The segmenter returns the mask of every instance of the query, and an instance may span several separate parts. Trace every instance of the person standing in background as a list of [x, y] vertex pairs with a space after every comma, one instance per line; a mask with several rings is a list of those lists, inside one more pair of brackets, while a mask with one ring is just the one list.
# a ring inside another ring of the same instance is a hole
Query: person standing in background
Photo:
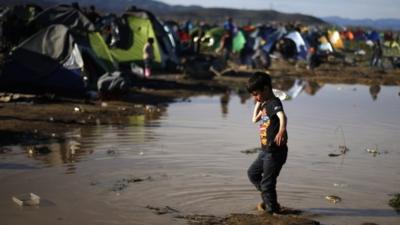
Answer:
[[147, 42], [144, 46], [143, 51], [144, 69], [144, 76], [148, 78], [149, 77], [151, 76], [151, 69], [154, 59], [154, 48], [153, 46], [154, 42], [154, 38], [150, 37], [151, 38], [148, 38]]

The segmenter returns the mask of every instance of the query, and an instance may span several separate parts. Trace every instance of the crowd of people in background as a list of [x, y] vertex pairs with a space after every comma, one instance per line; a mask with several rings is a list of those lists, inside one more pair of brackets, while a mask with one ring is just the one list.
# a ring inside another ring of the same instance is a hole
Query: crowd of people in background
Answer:
[[[88, 91], [96, 89], [101, 93], [124, 93], [136, 78], [148, 79], [158, 72], [180, 72], [193, 79], [211, 79], [225, 71], [241, 69], [248, 71], [266, 70], [282, 62], [288, 62], [287, 66], [303, 67], [312, 71], [323, 65], [358, 66], [369, 67], [374, 70], [400, 69], [400, 41], [399, 32], [389, 30], [381, 31], [368, 28], [335, 27], [327, 24], [309, 25], [298, 22], [285, 23], [273, 21], [267, 21], [263, 24], [242, 23], [231, 16], [226, 17], [218, 23], [213, 24], [209, 21], [188, 19], [184, 21], [162, 20], [150, 12], [133, 6], [121, 15], [99, 12], [94, 5], [82, 8], [77, 2], [70, 5], [61, 5], [43, 9], [36, 5], [21, 5], [13, 7], [0, 7], [0, 87], [7, 91], [21, 90], [21, 80], [24, 85], [24, 90], [65, 94], [80, 93], [85, 96]], [[64, 41], [60, 35], [50, 36], [56, 27], [69, 35], [70, 41]], [[57, 49], [57, 51], [49, 51], [37, 48], [38, 43], [49, 45], [49, 49]], [[26, 51], [35, 57], [35, 62], [28, 57]], [[370, 93], [377, 93], [380, 89], [372, 88]], [[45, 85], [42, 78], [50, 78]], [[59, 51], [64, 56], [53, 54]], [[306, 89], [307, 85], [301, 85]]]
[[[170, 31], [173, 35], [176, 49], [178, 55], [211, 53], [219, 55], [225, 62], [237, 59], [236, 63], [252, 68], [267, 68], [271, 66], [272, 59], [280, 57], [286, 60], [303, 60], [311, 71], [323, 63], [333, 59], [350, 65], [355, 63], [355, 59], [360, 56], [369, 57], [369, 66], [376, 68], [384, 68], [384, 60], [386, 56], [395, 68], [399, 66], [399, 57], [400, 49], [399, 34], [392, 31], [380, 32], [365, 28], [341, 28], [324, 25], [304, 25], [296, 22], [284, 24], [267, 20], [265, 24], [238, 26], [232, 17], [227, 17], [223, 24], [211, 25], [204, 21], [198, 21], [193, 23], [190, 19], [181, 23], [173, 21], [164, 21], [164, 24], [171, 24]], [[30, 5], [27, 13], [11, 14], [7, 17], [5, 9], [1, 14], [2, 18], [0, 34], [2, 34], [2, 49], [9, 49], [21, 42], [19, 33], [23, 32], [21, 24], [28, 22], [32, 15], [40, 12], [40, 7]], [[107, 18], [118, 18], [115, 14], [99, 13], [94, 5], [88, 7], [80, 7], [78, 3], [73, 3], [71, 6], [81, 11], [100, 31], [106, 42], [110, 47], [114, 47], [119, 35], [124, 34], [113, 21], [107, 23]], [[240, 34], [246, 38], [239, 51], [233, 50], [235, 39]], [[143, 59], [144, 64], [148, 66], [151, 57], [149, 45], [144, 50]], [[210, 30], [220, 26], [222, 32], [218, 37], [207, 35]], [[387, 56], [385, 48], [395, 53]], [[209, 48], [213, 43], [218, 42], [217, 48]], [[351, 53], [353, 57], [350, 61], [345, 57]], [[153, 37], [153, 42], [157, 43], [156, 37]], [[15, 7], [15, 11], [24, 9]], [[148, 72], [150, 67], [146, 67]]]
[[[399, 63], [398, 59], [400, 55], [400, 44], [399, 34], [392, 31], [383, 31], [379, 32], [371, 29], [363, 28], [343, 28], [323, 26], [305, 25], [298, 23], [292, 23], [284, 24], [276, 22], [259, 25], [248, 25], [240, 27], [235, 24], [232, 17], [227, 17], [226, 21], [221, 25], [224, 32], [220, 38], [220, 46], [214, 50], [226, 61], [232, 59], [233, 52], [232, 47], [235, 38], [239, 31], [244, 34], [246, 41], [241, 49], [238, 53], [239, 63], [255, 69], [259, 65], [265, 68], [271, 67], [271, 56], [275, 58], [280, 57], [287, 60], [303, 60], [306, 64], [308, 69], [314, 69], [323, 63], [330, 61], [337, 61], [349, 65], [355, 65], [357, 59], [363, 56], [369, 62], [369, 67], [384, 69], [383, 62], [386, 57], [393, 67], [397, 68]], [[206, 45], [210, 40], [206, 36], [205, 27], [207, 27], [204, 22], [198, 23], [194, 26], [189, 19], [178, 30], [180, 41], [190, 46], [193, 43], [195, 53], [200, 53], [201, 45]], [[194, 36], [190, 38], [191, 30], [195, 30], [198, 32], [193, 32]], [[384, 48], [390, 53], [385, 55]], [[351, 55], [350, 59], [345, 57]], [[209, 26], [209, 30], [214, 26]]]

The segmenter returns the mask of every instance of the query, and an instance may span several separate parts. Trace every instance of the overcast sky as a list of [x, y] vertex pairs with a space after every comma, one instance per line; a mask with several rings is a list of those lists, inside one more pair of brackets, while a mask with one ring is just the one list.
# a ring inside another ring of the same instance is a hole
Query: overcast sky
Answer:
[[400, 19], [400, 0], [159, 0], [159, 1], [174, 5], [199, 5], [205, 7], [223, 7], [245, 9], [272, 9], [283, 12], [292, 13], [299, 13], [313, 15], [318, 17], [335, 16], [356, 19], [363, 19], [368, 18], [372, 19], [387, 18], [395, 18]]

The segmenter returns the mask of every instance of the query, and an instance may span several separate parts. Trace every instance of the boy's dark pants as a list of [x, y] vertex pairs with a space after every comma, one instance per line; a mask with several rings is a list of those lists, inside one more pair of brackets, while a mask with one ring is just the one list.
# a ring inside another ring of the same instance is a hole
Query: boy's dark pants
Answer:
[[271, 147], [267, 150], [262, 150], [259, 154], [257, 158], [248, 169], [248, 176], [250, 180], [261, 193], [263, 201], [266, 207], [266, 211], [273, 212], [279, 211], [279, 205], [277, 201], [276, 185], [278, 177], [282, 167], [286, 161], [288, 149], [286, 145], [281, 147]]

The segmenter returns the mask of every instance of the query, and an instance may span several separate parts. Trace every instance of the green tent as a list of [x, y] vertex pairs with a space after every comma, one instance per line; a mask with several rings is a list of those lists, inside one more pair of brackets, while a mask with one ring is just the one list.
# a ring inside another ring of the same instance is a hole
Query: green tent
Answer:
[[388, 57], [400, 57], [400, 42], [394, 41], [395, 40], [391, 41], [385, 41], [383, 44], [382, 48], [383, 52], [383, 56]]
[[121, 42], [130, 43], [128, 47], [124, 48], [112, 48], [111, 51], [113, 57], [118, 63], [123, 64], [133, 62], [138, 64], [142, 64], [143, 58], [143, 48], [146, 43], [148, 38], [154, 38], [154, 44], [155, 64], [160, 67], [164, 68], [170, 65], [178, 65], [179, 61], [176, 54], [175, 45], [172, 35], [168, 33], [164, 27], [153, 14], [144, 10], [134, 9], [124, 13], [121, 19], [120, 27], [124, 25], [123, 29], [126, 30], [126, 25], [131, 34], [120, 36]]
[[[222, 37], [225, 32], [226, 31], [222, 28], [220, 27], [216, 27], [211, 29], [206, 32], [205, 39], [209, 40], [208, 45], [212, 50], [214, 50], [220, 47], [220, 42]], [[242, 51], [241, 50], [244, 46], [246, 42], [246, 40], [242, 32], [243, 31], [238, 31], [235, 36], [233, 40], [233, 48], [232, 50], [234, 53]]]
[[238, 32], [234, 38], [233, 43], [233, 52], [240, 52], [243, 48], [246, 42], [245, 36], [243, 35], [242, 31], [238, 31]]
[[98, 64], [107, 72], [113, 72], [117, 70], [118, 70], [118, 64], [114, 59], [112, 56], [111, 52], [101, 35], [97, 32], [89, 32], [88, 35], [89, 43], [92, 51], [90, 52], [94, 53], [94, 55]]
[[223, 28], [217, 27], [216, 27], [207, 31], [205, 35], [205, 40], [208, 40], [207, 46], [213, 50], [215, 50], [219, 48], [221, 39], [224, 33], [225, 32]]
[[155, 37], [155, 33], [151, 21], [147, 18], [142, 18], [134, 16], [128, 15], [124, 15], [125, 19], [129, 27], [132, 32], [132, 45], [127, 49], [121, 49], [119, 48], [111, 49], [112, 56], [114, 57], [116, 61], [120, 63], [133, 62], [139, 62], [143, 60], [143, 49], [149, 37], [154, 37], [154, 44], [155, 62], [161, 64], [161, 56], [159, 44]]

